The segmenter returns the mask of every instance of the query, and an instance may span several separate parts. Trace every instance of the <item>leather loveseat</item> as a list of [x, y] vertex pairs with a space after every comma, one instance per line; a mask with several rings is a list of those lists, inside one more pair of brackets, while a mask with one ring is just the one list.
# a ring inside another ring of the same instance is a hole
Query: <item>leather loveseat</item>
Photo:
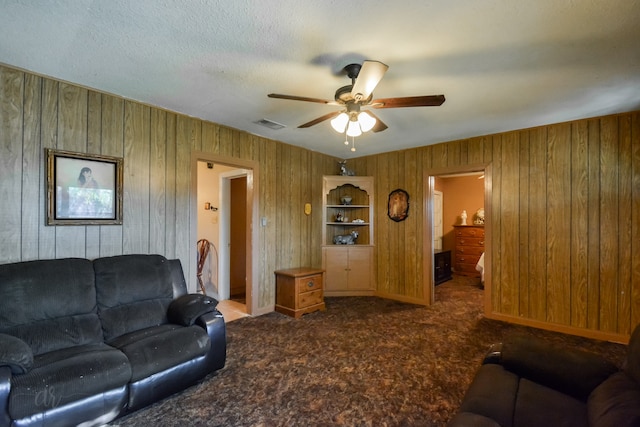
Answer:
[[224, 366], [226, 358], [225, 324], [214, 299], [198, 294], [188, 294], [180, 262], [157, 255], [125, 255], [91, 260], [76, 258], [31, 261], [0, 265], [0, 427], [100, 425], [136, 410], [185, 388]]
[[596, 354], [566, 348], [530, 338], [513, 337], [490, 351], [476, 375], [466, 393], [458, 413], [449, 423], [449, 427], [471, 426], [478, 427], [519, 427], [576, 426], [609, 427], [640, 426], [640, 325], [631, 336], [625, 365], [620, 369], [612, 363]]

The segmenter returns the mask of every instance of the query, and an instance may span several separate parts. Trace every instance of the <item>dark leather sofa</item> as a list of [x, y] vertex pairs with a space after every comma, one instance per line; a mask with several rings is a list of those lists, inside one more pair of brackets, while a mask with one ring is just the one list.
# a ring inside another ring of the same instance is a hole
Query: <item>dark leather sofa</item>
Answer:
[[0, 265], [0, 427], [101, 425], [186, 388], [224, 366], [226, 358], [226, 333], [224, 321], [214, 299], [198, 294], [188, 294], [180, 262], [157, 255], [125, 255], [91, 260], [75, 258], [33, 261]]
[[478, 427], [490, 426], [513, 427], [581, 426], [604, 427], [640, 426], [640, 325], [633, 333], [629, 343], [626, 364], [620, 368], [596, 354], [568, 349], [530, 338], [514, 337], [491, 350], [481, 366], [466, 393], [458, 413], [449, 423], [449, 427], [471, 426]]

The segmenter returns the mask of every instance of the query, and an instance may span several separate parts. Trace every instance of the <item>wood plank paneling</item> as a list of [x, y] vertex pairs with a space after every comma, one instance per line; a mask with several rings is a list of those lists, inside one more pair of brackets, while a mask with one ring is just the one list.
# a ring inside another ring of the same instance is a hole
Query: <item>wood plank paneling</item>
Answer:
[[632, 292], [631, 285], [631, 251], [625, 250], [632, 245], [631, 237], [633, 224], [631, 223], [632, 201], [632, 177], [631, 116], [618, 116], [619, 160], [618, 207], [619, 215], [618, 266], [618, 304], [617, 309], [618, 317], [617, 332], [628, 334], [632, 333], [631, 316], [631, 296]]
[[127, 183], [123, 196], [123, 250], [125, 254], [149, 253], [150, 243], [149, 223], [150, 219], [150, 156], [149, 152], [150, 138], [149, 130], [150, 114], [149, 107], [130, 101], [125, 101], [124, 126], [124, 174], [123, 181]]
[[570, 168], [566, 166], [571, 164], [571, 147], [570, 142], [571, 128], [569, 124], [553, 125], [548, 128], [547, 141], [548, 146], [547, 155], [547, 276], [547, 316], [546, 320], [553, 323], [570, 324], [570, 311], [566, 309], [570, 304], [570, 241], [571, 219], [570, 200], [571, 191]]
[[547, 188], [546, 184], [547, 168], [547, 135], [546, 128], [538, 128], [529, 132], [529, 181], [528, 200], [529, 206], [528, 219], [529, 239], [527, 243], [528, 250], [526, 255], [529, 266], [528, 274], [529, 288], [529, 318], [542, 321], [546, 319], [547, 306], [546, 289], [547, 265], [547, 229], [546, 225], [547, 211]]
[[630, 251], [632, 276], [630, 288], [631, 296], [631, 320], [630, 324], [632, 328], [636, 325], [640, 323], [640, 141], [640, 112], [631, 114], [631, 136], [632, 180], [631, 203], [632, 205], [630, 213], [631, 217], [631, 247]]
[[587, 236], [588, 242], [587, 281], [587, 301], [588, 305], [587, 314], [587, 328], [592, 329], [599, 329], [600, 285], [599, 279], [600, 269], [600, 169], [599, 161], [600, 157], [600, 124], [599, 120], [587, 120], [589, 136], [588, 159], [588, 164], [589, 196], [587, 213], [588, 217], [588, 232]]
[[[58, 88], [58, 148], [69, 151], [86, 152], [87, 132], [87, 108], [88, 90], [65, 83], [61, 83]], [[68, 226], [57, 228], [56, 233], [55, 258], [69, 257], [85, 257], [87, 252], [86, 241], [86, 226]]]
[[588, 287], [588, 271], [587, 267], [588, 259], [588, 226], [589, 222], [588, 215], [584, 214], [588, 211], [589, 184], [588, 179], [588, 125], [585, 121], [572, 124], [571, 147], [571, 220], [570, 245], [571, 249], [570, 258], [571, 289], [571, 325], [582, 328], [587, 327]]
[[530, 211], [533, 209], [531, 197], [522, 197], [523, 195], [530, 194], [531, 178], [529, 173], [530, 163], [530, 144], [528, 132], [519, 132], [519, 169], [518, 173], [519, 179], [518, 218], [519, 224], [518, 231], [519, 235], [518, 260], [519, 303], [518, 312], [521, 316], [528, 317], [531, 315], [530, 304], [530, 288], [531, 284], [530, 279], [529, 248], [529, 243], [531, 238], [529, 226], [530, 220]]
[[505, 261], [501, 264], [500, 287], [501, 312], [515, 316], [519, 316], [519, 287], [518, 283], [519, 273], [518, 251], [519, 247], [519, 202], [520, 192], [518, 160], [520, 155], [519, 142], [519, 135], [515, 132], [503, 134], [502, 141], [501, 160], [502, 166], [502, 180], [500, 204], [491, 206], [498, 206], [501, 217], [500, 222], [500, 235], [510, 237], [499, 240], [499, 258]]
[[618, 196], [619, 172], [618, 163], [619, 157], [617, 117], [613, 116], [601, 119], [600, 136], [600, 211], [601, 215], [600, 230], [600, 270], [599, 274], [600, 282], [600, 315], [599, 329], [613, 332], [617, 330], [618, 276], [618, 262], [619, 256], [618, 249], [619, 225]]
[[154, 253], [166, 253], [166, 239], [165, 230], [167, 226], [166, 222], [167, 192], [165, 175], [167, 170], [167, 152], [166, 148], [167, 134], [167, 127], [166, 112], [158, 109], [153, 109], [150, 113], [150, 190], [149, 236], [150, 238], [149, 252]]
[[42, 78], [35, 76], [26, 73], [24, 83], [24, 97], [23, 120], [22, 176], [21, 215], [21, 259], [37, 259], [39, 250], [38, 243], [39, 223], [44, 220], [44, 211], [40, 209], [39, 200], [31, 195], [38, 194], [44, 180], [43, 170], [44, 157], [43, 150], [40, 144], [40, 118], [42, 90]]
[[0, 256], [8, 262], [21, 260], [21, 203], [7, 203], [7, 201], [16, 201], [21, 199], [22, 187], [22, 128], [24, 77], [23, 73], [12, 70], [2, 74], [0, 81], [0, 139], [2, 143], [0, 150], [0, 200], [0, 218], [2, 218], [3, 226], [0, 233], [0, 238], [4, 242], [14, 242], [14, 244], [0, 244]]
[[[275, 301], [274, 269], [305, 264], [320, 265], [321, 177], [338, 173], [335, 158], [252, 135], [240, 131], [0, 66], [0, 197], [18, 202], [0, 204], [0, 238], [9, 243], [0, 247], [0, 262], [75, 256], [104, 256], [135, 252], [159, 252], [170, 258], [180, 258], [190, 279], [196, 266], [188, 265], [193, 245], [188, 230], [196, 212], [191, 212], [191, 152], [196, 151], [256, 161], [260, 166], [259, 216], [267, 217], [267, 225], [259, 229], [258, 306], [266, 311]], [[404, 300], [427, 300], [423, 290], [424, 186], [422, 170], [491, 162], [491, 272], [489, 315], [523, 323], [608, 337], [625, 336], [640, 320], [640, 117], [634, 112], [473, 138], [350, 160], [358, 175], [375, 176], [375, 273], [378, 293]], [[45, 225], [44, 147], [124, 157], [125, 165], [125, 223], [121, 226], [93, 226], [57, 227]], [[406, 189], [412, 198], [409, 218], [399, 224], [388, 219], [386, 209], [388, 193], [396, 188]], [[312, 215], [308, 218], [302, 211], [305, 203], [312, 202]]]
[[[124, 157], [124, 146], [123, 142], [124, 132], [124, 100], [110, 96], [101, 96], [101, 154], [116, 157]], [[123, 230], [122, 226], [105, 225], [99, 227], [100, 233], [100, 243], [99, 256], [101, 257], [118, 255], [123, 253]], [[125, 189], [128, 183], [124, 181]]]

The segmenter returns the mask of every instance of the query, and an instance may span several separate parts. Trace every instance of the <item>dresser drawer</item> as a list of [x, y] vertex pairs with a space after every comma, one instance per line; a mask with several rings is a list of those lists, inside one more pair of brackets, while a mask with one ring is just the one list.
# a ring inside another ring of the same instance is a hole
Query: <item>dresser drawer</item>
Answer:
[[475, 267], [475, 266], [479, 260], [479, 256], [471, 255], [460, 255], [456, 254], [455, 261], [456, 265], [461, 264], [467, 264], [471, 265]]
[[463, 246], [469, 246], [484, 247], [484, 237], [457, 237], [456, 240], [456, 247]]
[[484, 238], [484, 228], [459, 226], [455, 228], [455, 233], [456, 237], [479, 237]]
[[476, 257], [478, 260], [484, 251], [484, 246], [456, 246], [455, 253], [456, 256], [467, 256]]

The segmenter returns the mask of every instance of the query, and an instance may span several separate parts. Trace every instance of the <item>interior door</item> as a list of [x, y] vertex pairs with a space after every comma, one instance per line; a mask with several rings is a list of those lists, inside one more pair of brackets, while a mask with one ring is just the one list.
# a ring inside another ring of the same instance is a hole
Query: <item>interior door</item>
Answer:
[[247, 237], [247, 180], [246, 176], [230, 179], [230, 269], [230, 294], [232, 298], [237, 298], [245, 296], [246, 292], [246, 253], [247, 249], [246, 245]]

